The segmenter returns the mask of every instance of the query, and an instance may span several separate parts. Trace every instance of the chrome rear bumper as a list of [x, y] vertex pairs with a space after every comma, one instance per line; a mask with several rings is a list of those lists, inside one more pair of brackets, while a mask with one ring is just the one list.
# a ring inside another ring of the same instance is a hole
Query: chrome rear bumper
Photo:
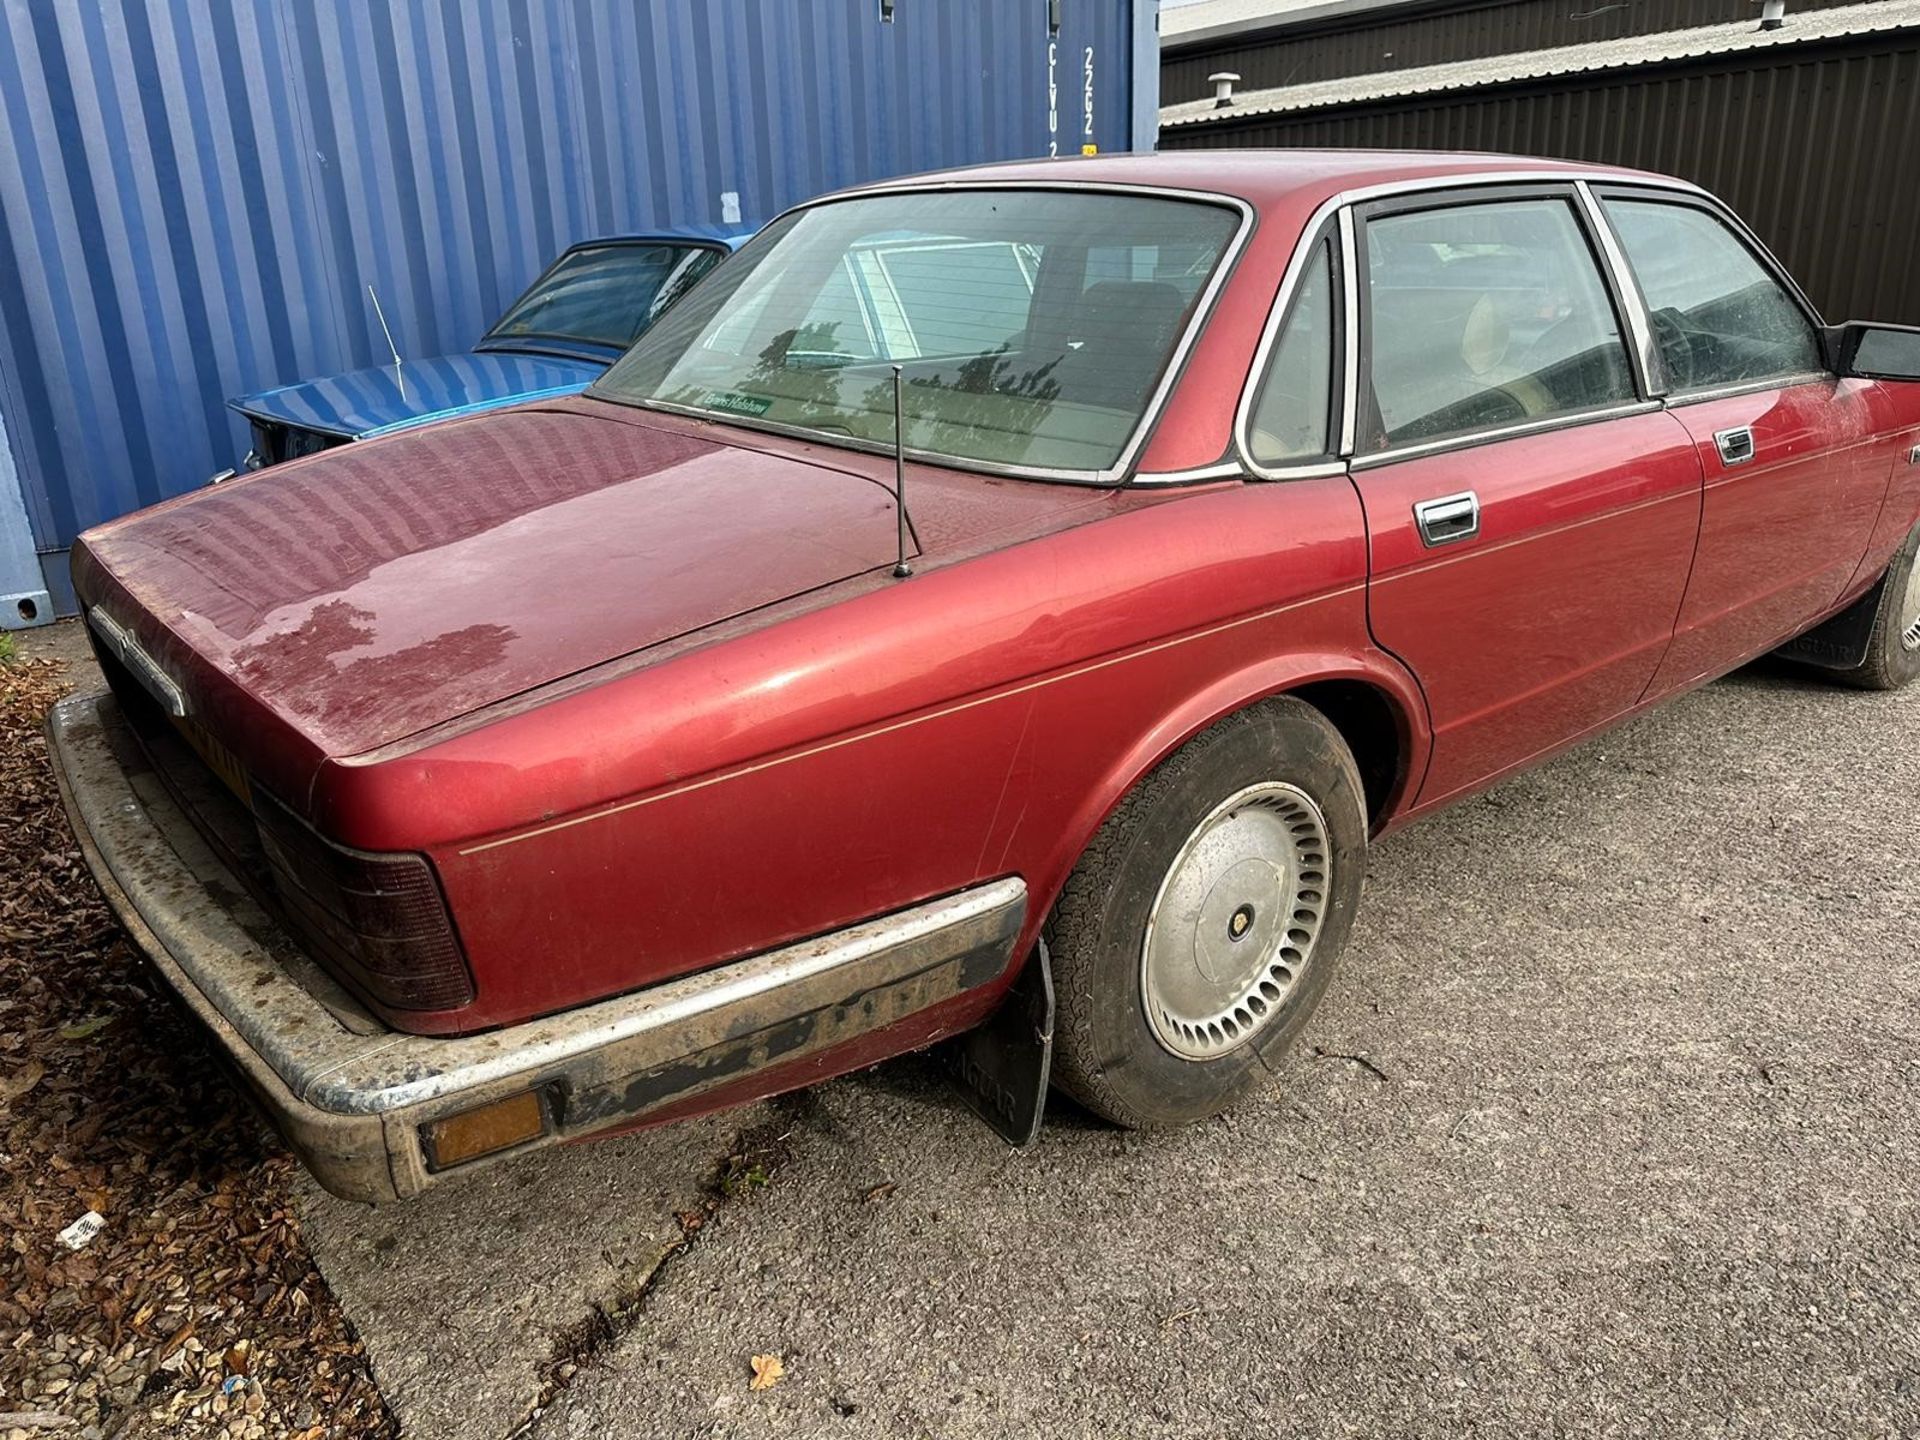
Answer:
[[103, 692], [64, 699], [49, 713], [48, 730], [57, 776], [82, 849], [110, 904], [150, 960], [214, 1036], [318, 1179], [336, 1194], [368, 1202], [404, 1198], [485, 1161], [436, 1171], [422, 1130], [436, 1121], [537, 1089], [549, 1121], [546, 1132], [516, 1151], [621, 1126], [767, 1067], [827, 1050], [994, 980], [1006, 972], [1026, 908], [1023, 882], [1005, 878], [830, 934], [550, 1017], [465, 1038], [424, 1037], [384, 1029], [337, 995], [211, 852], [143, 759], [111, 696]]

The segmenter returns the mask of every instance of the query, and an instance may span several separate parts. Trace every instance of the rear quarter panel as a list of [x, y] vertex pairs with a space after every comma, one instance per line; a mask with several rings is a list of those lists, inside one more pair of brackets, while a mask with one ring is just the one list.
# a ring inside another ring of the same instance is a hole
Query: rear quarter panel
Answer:
[[[1031, 890], [1028, 942], [1088, 837], [1136, 777], [1190, 734], [1252, 699], [1313, 678], [1372, 678], [1411, 716], [1420, 706], [1412, 682], [1366, 638], [1363, 524], [1351, 485], [1337, 477], [1282, 485], [1231, 485], [1182, 495], [958, 565], [940, 566], [823, 610], [694, 652], [379, 765], [327, 767], [320, 799], [325, 827], [369, 848], [428, 848], [438, 867], [479, 983], [475, 1006], [421, 1027], [478, 1028], [628, 990], [1007, 874], [1021, 874]], [[459, 839], [419, 834], [428, 795], [436, 824], [452, 817]]]

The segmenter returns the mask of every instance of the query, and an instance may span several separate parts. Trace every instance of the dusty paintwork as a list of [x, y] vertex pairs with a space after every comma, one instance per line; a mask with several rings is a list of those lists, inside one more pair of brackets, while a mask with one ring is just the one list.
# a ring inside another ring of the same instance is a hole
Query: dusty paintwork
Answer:
[[[1234, 428], [1261, 336], [1302, 235], [1375, 187], [1526, 185], [1579, 211], [1575, 179], [1688, 188], [1600, 168], [1470, 156], [1211, 153], [984, 170], [968, 180], [1150, 186], [1242, 201], [1254, 218], [1123, 483], [1101, 489], [909, 464], [915, 573], [895, 580], [891, 457], [584, 397], [388, 438], [286, 466], [94, 531], [76, 551], [76, 584], [179, 682], [197, 724], [337, 848], [428, 857], [475, 985], [469, 1004], [371, 1009], [407, 1055], [475, 1042], [420, 1039], [523, 1027], [1018, 878], [1028, 903], [993, 977], [962, 965], [959, 993], [847, 1008], [848, 1026], [810, 1054], [776, 1047], [708, 1070], [715, 1088], [676, 1100], [662, 1075], [591, 1089], [595, 1123], [655, 1119], [804, 1083], [975, 1023], [996, 1005], [1092, 834], [1140, 778], [1202, 728], [1264, 697], [1290, 692], [1324, 708], [1356, 752], [1376, 832], [1467, 794], [1804, 632], [1870, 593], [1920, 516], [1920, 386], [1822, 375], [1715, 396], [1659, 395], [1652, 367], [1634, 365], [1635, 399], [1612, 410], [1394, 452], [1351, 454], [1272, 484], [1249, 479]], [[1435, 550], [1414, 529], [1413, 503], [1473, 489], [1484, 524], [1470, 542]], [[1709, 468], [1718, 417], [1751, 426], [1762, 453], [1743, 470]]]
[[471, 426], [468, 442], [450, 449], [426, 434], [344, 451], [234, 482], [114, 525], [87, 542], [89, 562], [107, 569], [144, 612], [166, 617], [173, 635], [329, 755], [355, 755], [614, 657], [891, 562], [894, 551], [892, 504], [885, 491], [860, 476], [603, 416], [530, 411]]
[[81, 695], [56, 705], [48, 725], [65, 796], [114, 909], [142, 934], [192, 1008], [236, 1034], [254, 1086], [274, 1097], [282, 1125], [320, 1179], [339, 1195], [366, 1200], [405, 1198], [435, 1178], [421, 1150], [420, 1127], [494, 1097], [540, 1087], [555, 1119], [542, 1143], [556, 1143], [702, 1095], [754, 1071], [821, 1052], [985, 986], [1005, 967], [1025, 912], [1025, 886], [1011, 878], [950, 900], [557, 1017], [456, 1040], [398, 1035], [358, 1023], [349, 1003], [329, 1003], [285, 962], [295, 948], [210, 852], [147, 765], [110, 697]]

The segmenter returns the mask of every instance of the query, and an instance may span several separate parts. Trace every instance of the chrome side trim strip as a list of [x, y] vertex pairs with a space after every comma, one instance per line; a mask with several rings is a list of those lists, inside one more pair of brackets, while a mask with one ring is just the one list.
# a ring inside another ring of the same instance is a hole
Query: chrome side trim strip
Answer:
[[1785, 389], [1803, 385], [1836, 381], [1835, 375], [1824, 371], [1808, 371], [1770, 377], [1754, 381], [1675, 393], [1665, 398], [1668, 408], [1682, 408], [1688, 405], [1776, 389]]
[[1643, 396], [1653, 397], [1665, 393], [1664, 374], [1644, 297], [1611, 225], [1586, 180], [1579, 180], [1574, 187], [1580, 206], [1601, 246], [1605, 263], [1614, 281], [1614, 289], [1625, 307], [1640, 391]]
[[1351, 460], [1351, 468], [1357, 471], [1412, 458], [1473, 447], [1512, 438], [1655, 411], [1663, 408], [1659, 400], [1646, 400], [1582, 411], [1570, 412], [1540, 419], [1372, 453]]
[[1329, 460], [1303, 464], [1291, 464], [1267, 469], [1258, 478], [1264, 481], [1287, 481], [1312, 479], [1346, 475], [1349, 466], [1345, 460]]
[[1132, 477], [1131, 484], [1143, 486], [1174, 485], [1217, 480], [1244, 478], [1244, 469], [1236, 459], [1207, 466], [1178, 471], [1154, 472], [1139, 472]]

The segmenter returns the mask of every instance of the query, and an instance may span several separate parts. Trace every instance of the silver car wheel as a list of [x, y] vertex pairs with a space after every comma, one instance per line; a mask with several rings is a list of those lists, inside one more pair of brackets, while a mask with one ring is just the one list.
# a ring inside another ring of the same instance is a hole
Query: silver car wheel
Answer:
[[1249, 1043], [1281, 1010], [1312, 959], [1331, 890], [1332, 850], [1324, 817], [1311, 797], [1291, 784], [1269, 781], [1242, 789], [1221, 802], [1195, 827], [1165, 874], [1148, 919], [1141, 953], [1144, 1007], [1157, 1040], [1170, 1052], [1184, 1059], [1211, 1060]]

